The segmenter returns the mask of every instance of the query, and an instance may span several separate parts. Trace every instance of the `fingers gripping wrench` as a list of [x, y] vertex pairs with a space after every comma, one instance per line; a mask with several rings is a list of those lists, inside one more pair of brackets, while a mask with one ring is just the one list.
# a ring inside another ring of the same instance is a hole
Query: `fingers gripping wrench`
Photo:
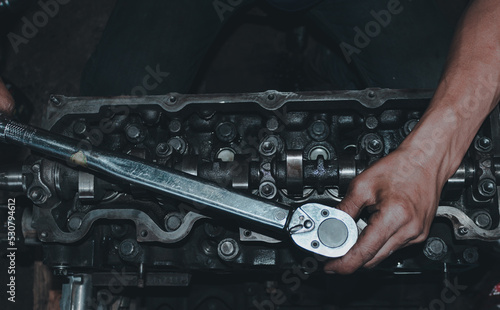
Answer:
[[315, 203], [310, 203], [303, 205], [295, 210], [291, 210], [283, 205], [236, 192], [195, 177], [170, 169], [152, 164], [137, 158], [96, 148], [89, 150], [80, 149], [76, 140], [57, 134], [18, 123], [11, 120], [0, 114], [0, 141], [7, 143], [24, 146], [41, 153], [82, 167], [144, 188], [157, 193], [174, 197], [225, 214], [270, 230], [275, 234], [289, 234], [294, 242], [299, 246], [314, 253], [328, 257], [341, 257], [357, 242], [358, 230], [355, 222], [346, 212]]

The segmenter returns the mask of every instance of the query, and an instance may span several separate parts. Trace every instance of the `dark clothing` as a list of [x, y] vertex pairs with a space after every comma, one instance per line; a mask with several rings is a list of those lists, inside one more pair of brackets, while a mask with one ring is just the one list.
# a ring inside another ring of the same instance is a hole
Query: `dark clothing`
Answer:
[[267, 0], [270, 4], [279, 9], [286, 11], [290, 11], [290, 12], [303, 10], [310, 7], [323, 0]]
[[[333, 85], [338, 89], [359, 89], [369, 87], [402, 88], [436, 88], [445, 63], [453, 29], [436, 6], [434, 0], [355, 0], [323, 0], [302, 14], [306, 18], [310, 18], [332, 41], [335, 47], [339, 47], [339, 52], [325, 61], [325, 67]], [[142, 94], [131, 90], [144, 83], [146, 66], [152, 71], [158, 68], [167, 74], [160, 75], [162, 82], [156, 87], [146, 88], [147, 94], [162, 94], [173, 91], [184, 93], [188, 92], [207, 52], [226, 21], [255, 2], [251, 0], [222, 0], [214, 1], [192, 0], [152, 0], [148, 1], [118, 0], [114, 11], [109, 20], [100, 43], [88, 62], [82, 78], [82, 95], [100, 96]]]

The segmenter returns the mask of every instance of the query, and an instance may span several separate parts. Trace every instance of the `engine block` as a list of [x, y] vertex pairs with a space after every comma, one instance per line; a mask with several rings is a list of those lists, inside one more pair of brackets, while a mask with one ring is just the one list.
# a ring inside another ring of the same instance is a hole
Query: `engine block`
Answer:
[[[274, 91], [244, 94], [185, 95], [173, 93], [164, 96], [101, 98], [73, 98], [52, 95], [43, 128], [79, 140], [81, 148], [89, 150], [95, 147], [132, 156], [141, 160], [177, 170], [219, 185], [286, 205], [293, 209], [305, 203], [319, 203], [335, 207], [342, 199], [351, 181], [373, 163], [397, 148], [418, 122], [430, 100], [433, 92], [404, 90], [369, 89], [361, 91], [286, 93]], [[245, 272], [252, 270], [274, 272], [291, 268], [307, 259], [309, 254], [294, 247], [289, 240], [278, 238], [267, 231], [207, 210], [202, 205], [161, 195], [84, 169], [85, 159], [77, 154], [66, 163], [33, 153], [22, 166], [1, 171], [0, 188], [12, 192], [24, 192], [34, 205], [25, 211], [22, 224], [26, 243], [43, 244], [46, 263], [60, 275], [93, 274], [92, 283], [97, 286], [105, 282], [111, 270], [124, 269], [129, 276], [128, 285], [149, 286], [188, 286], [192, 272]], [[428, 239], [424, 244], [415, 246], [418, 250], [402, 251], [379, 268], [387, 270], [433, 270], [445, 263], [452, 268], [468, 268], [478, 263], [479, 242], [500, 240], [497, 184], [500, 180], [500, 115], [497, 107], [482, 126], [459, 168], [444, 187], [436, 219]]]

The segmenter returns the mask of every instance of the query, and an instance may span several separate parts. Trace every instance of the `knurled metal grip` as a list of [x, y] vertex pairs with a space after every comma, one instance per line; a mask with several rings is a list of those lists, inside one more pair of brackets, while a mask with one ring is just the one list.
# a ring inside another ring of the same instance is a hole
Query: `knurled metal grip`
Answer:
[[349, 251], [356, 242], [359, 234], [357, 226], [353, 218], [343, 211], [316, 203], [309, 203], [298, 208], [292, 215], [288, 228], [291, 237], [296, 244], [304, 249], [326, 257], [334, 258], [343, 256]]
[[4, 142], [8, 142], [8, 140], [19, 142], [24, 145], [30, 142], [32, 138], [36, 133], [36, 129], [23, 124], [18, 123], [9, 119], [0, 113], [0, 140]]

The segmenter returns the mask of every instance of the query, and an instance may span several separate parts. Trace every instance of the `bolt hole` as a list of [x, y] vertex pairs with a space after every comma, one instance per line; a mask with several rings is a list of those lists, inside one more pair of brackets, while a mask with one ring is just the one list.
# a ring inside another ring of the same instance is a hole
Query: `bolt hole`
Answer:
[[252, 234], [252, 232], [248, 230], [245, 230], [244, 233], [245, 238], [246, 237], [250, 237]]
[[144, 230], [143, 229], [140, 233], [141, 237], [147, 237], [148, 235], [148, 231]]
[[323, 217], [327, 217], [329, 215], [329, 211], [325, 209], [326, 210], [322, 210], [321, 212], [321, 214]]
[[312, 221], [308, 220], [307, 219], [304, 223], [304, 227], [307, 229], [311, 228], [313, 224]]
[[315, 240], [311, 242], [311, 246], [314, 248], [318, 248], [319, 246], [319, 242]]

